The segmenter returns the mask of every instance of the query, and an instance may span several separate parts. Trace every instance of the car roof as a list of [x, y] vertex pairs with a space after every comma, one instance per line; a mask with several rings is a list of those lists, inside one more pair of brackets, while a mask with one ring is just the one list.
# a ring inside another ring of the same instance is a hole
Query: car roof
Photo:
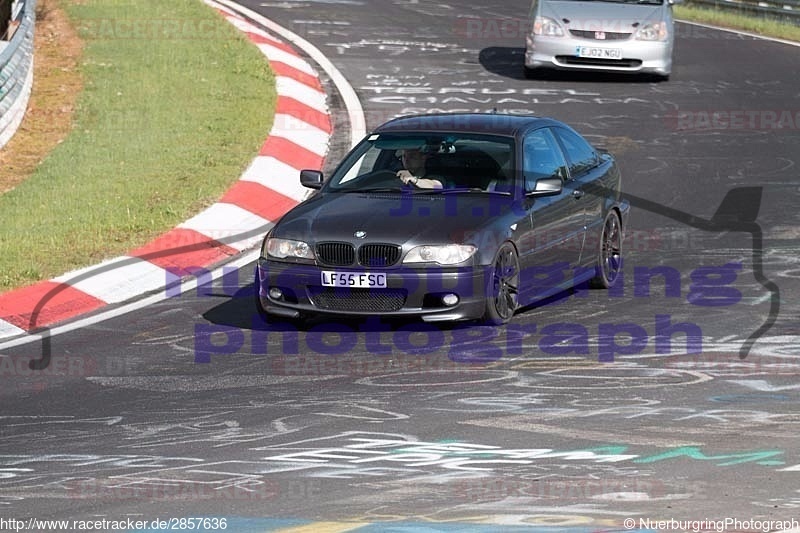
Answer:
[[407, 116], [394, 119], [376, 128], [372, 133], [409, 132], [413, 131], [467, 133], [476, 133], [515, 136], [521, 131], [543, 126], [562, 125], [557, 120], [530, 115], [516, 115], [493, 113], [438, 113]]

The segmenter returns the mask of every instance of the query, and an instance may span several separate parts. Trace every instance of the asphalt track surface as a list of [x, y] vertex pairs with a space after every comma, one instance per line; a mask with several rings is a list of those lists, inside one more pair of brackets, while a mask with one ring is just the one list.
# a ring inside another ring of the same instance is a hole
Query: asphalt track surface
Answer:
[[[800, 48], [687, 24], [678, 25], [673, 76], [667, 83], [629, 77], [565, 74], [530, 81], [522, 78], [525, 2], [470, 2], [447, 6], [407, 1], [290, 1], [242, 3], [307, 39], [330, 59], [355, 88], [365, 111], [367, 129], [396, 115], [442, 110], [528, 112], [560, 118], [617, 155], [633, 210], [626, 246], [625, 279], [620, 292], [588, 291], [570, 293], [519, 313], [507, 328], [486, 328], [469, 324], [435, 329], [412, 322], [313, 322], [309, 331], [271, 330], [258, 322], [252, 307], [252, 265], [229, 269], [213, 284], [172, 296], [149, 307], [47, 339], [51, 363], [46, 371], [31, 371], [27, 363], [42, 356], [41, 342], [2, 349], [2, 424], [0, 438], [0, 518], [146, 520], [204, 516], [226, 519], [230, 531], [472, 531], [707, 530], [782, 530], [800, 527], [800, 448], [798, 444], [800, 332], [797, 295], [800, 273], [798, 196]], [[337, 123], [326, 171], [350, 142], [339, 95], [323, 74]], [[658, 268], [670, 281], [635, 276]]]

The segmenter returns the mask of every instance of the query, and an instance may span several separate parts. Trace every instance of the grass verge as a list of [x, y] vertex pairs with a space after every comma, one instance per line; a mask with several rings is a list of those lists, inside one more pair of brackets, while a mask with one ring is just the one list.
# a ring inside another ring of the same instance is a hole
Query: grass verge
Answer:
[[674, 15], [678, 19], [744, 31], [764, 36], [800, 42], [800, 27], [787, 23], [733, 13], [726, 11], [708, 9], [684, 4], [674, 6]]
[[147, 242], [216, 201], [252, 160], [270, 129], [275, 99], [273, 76], [262, 54], [213, 10], [198, 0], [59, 0], [84, 44], [78, 68], [84, 86], [75, 105], [71, 130], [28, 177], [0, 196], [0, 292], [44, 279], [121, 254]]

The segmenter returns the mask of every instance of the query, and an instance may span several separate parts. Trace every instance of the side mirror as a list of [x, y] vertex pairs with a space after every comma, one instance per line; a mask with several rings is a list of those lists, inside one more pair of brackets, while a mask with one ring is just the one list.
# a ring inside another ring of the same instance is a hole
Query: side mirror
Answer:
[[670, 5], [674, 5], [683, 3], [684, 0], [668, 0], [668, 2]]
[[300, 181], [303, 186], [312, 189], [321, 189], [323, 182], [323, 172], [316, 170], [301, 170], [300, 175]]
[[534, 190], [527, 192], [527, 196], [537, 197], [542, 196], [550, 196], [559, 194], [562, 192], [563, 186], [561, 178], [544, 178], [542, 179], [538, 179], [535, 184]]

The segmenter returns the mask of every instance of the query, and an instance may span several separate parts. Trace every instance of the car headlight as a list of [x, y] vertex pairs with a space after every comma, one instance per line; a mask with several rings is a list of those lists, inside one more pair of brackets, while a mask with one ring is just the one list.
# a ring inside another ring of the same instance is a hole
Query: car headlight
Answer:
[[533, 29], [533, 34], [554, 37], [559, 37], [564, 36], [564, 32], [560, 24], [559, 24], [554, 20], [550, 18], [537, 16], [534, 20]]
[[262, 246], [262, 256], [265, 257], [305, 259], [311, 260], [315, 260], [315, 254], [309, 245], [302, 241], [277, 238], [267, 238]]
[[434, 262], [443, 265], [448, 265], [461, 263], [473, 256], [477, 249], [474, 245], [466, 245], [450, 244], [436, 246], [430, 245], [418, 246], [410, 250], [404, 259], [404, 263]]
[[651, 41], [663, 41], [667, 40], [668, 33], [666, 25], [664, 22], [656, 22], [658, 23], [648, 24], [636, 31], [636, 40]]

